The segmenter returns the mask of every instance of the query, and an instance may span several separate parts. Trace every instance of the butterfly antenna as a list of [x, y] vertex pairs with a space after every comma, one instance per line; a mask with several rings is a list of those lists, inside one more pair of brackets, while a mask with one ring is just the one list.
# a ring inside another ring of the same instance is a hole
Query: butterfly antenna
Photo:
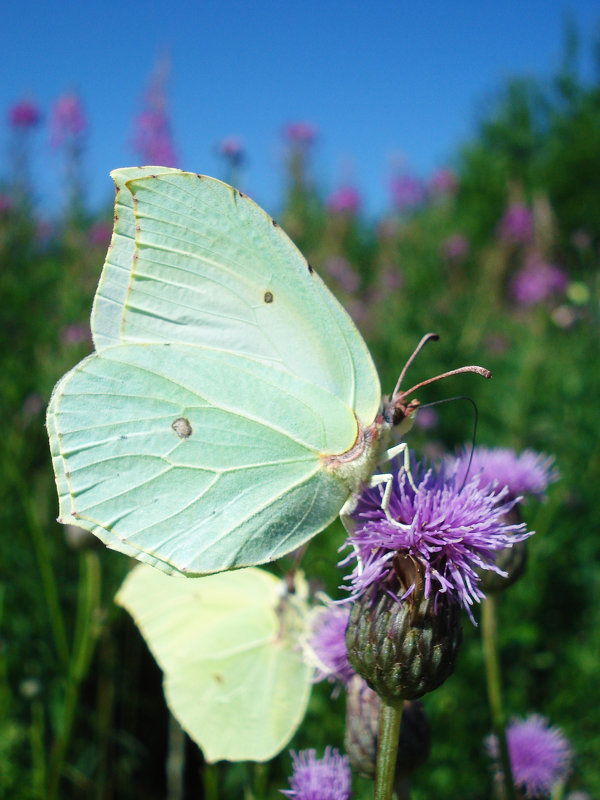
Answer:
[[415, 391], [429, 384], [454, 375], [466, 373], [476, 373], [489, 380], [492, 376], [490, 371], [482, 367], [475, 365], [470, 365], [446, 372], [421, 382], [415, 385], [408, 390], [401, 393], [402, 398], [404, 399]]
[[400, 387], [408, 369], [418, 354], [429, 341], [435, 341], [439, 340], [439, 335], [431, 332], [424, 335], [410, 357], [405, 364], [401, 372], [393, 392], [392, 397], [394, 397], [400, 392]]
[[456, 396], [454, 397], [446, 398], [428, 403], [420, 406], [420, 409], [430, 407], [444, 403], [459, 400], [466, 400], [472, 405], [474, 412], [474, 419], [473, 432], [471, 444], [471, 450], [464, 478], [459, 490], [459, 494], [466, 484], [472, 463], [474, 453], [478, 423], [478, 409], [474, 400], [469, 396]]

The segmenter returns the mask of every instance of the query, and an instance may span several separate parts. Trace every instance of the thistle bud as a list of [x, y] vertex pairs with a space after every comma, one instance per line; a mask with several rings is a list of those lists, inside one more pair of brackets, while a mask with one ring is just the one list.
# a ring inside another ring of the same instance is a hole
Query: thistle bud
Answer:
[[[378, 720], [380, 703], [378, 695], [369, 688], [363, 679], [356, 675], [347, 686], [347, 696], [345, 742], [345, 748], [350, 758], [351, 765], [354, 771], [368, 778], [375, 777], [378, 730]], [[422, 705], [419, 701], [404, 701], [396, 764], [396, 781], [402, 781], [427, 760], [430, 748], [430, 725]]]
[[425, 596], [423, 568], [421, 563], [412, 556], [397, 554], [394, 558], [394, 568], [401, 590], [399, 595], [414, 587], [408, 597], [400, 601], [381, 585], [373, 584], [354, 601], [346, 633], [346, 643], [350, 664], [372, 689], [390, 705], [399, 705], [404, 700], [418, 698], [438, 687], [452, 674], [462, 637], [459, 605], [440, 593]]

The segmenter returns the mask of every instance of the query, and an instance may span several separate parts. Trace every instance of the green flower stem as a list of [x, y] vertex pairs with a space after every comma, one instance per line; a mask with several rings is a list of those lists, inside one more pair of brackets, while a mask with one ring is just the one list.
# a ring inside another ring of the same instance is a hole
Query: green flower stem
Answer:
[[219, 800], [219, 769], [218, 764], [211, 764], [205, 763], [202, 768], [204, 795], [205, 800]]
[[53, 800], [57, 795], [72, 731], [79, 698], [79, 691], [81, 683], [88, 671], [97, 638], [100, 632], [100, 624], [98, 614], [100, 599], [100, 564], [97, 554], [88, 551], [80, 556], [80, 574], [78, 588], [77, 612], [73, 648], [66, 680], [64, 700], [57, 732], [50, 755], [47, 796], [45, 800]]
[[402, 701], [397, 705], [389, 705], [384, 699], [380, 697], [377, 758], [374, 800], [391, 800], [393, 795], [395, 771], [403, 705]]
[[[39, 498], [32, 491], [31, 485], [26, 482], [19, 471], [18, 465], [19, 461], [15, 458], [7, 465], [15, 490], [20, 496], [38, 564], [45, 601], [49, 616], [55, 647], [62, 667], [66, 668], [69, 661], [69, 650], [64, 617], [60, 606], [57, 582], [48, 545], [46, 539], [46, 532], [41, 521], [43, 516], [39, 508]], [[13, 447], [12, 452], [17, 450]]]
[[481, 631], [485, 661], [488, 698], [491, 712], [493, 729], [499, 744], [499, 750], [500, 762], [504, 779], [504, 794], [507, 800], [518, 800], [514, 785], [505, 729], [505, 717], [502, 700], [500, 666], [497, 643], [497, 629], [496, 600], [494, 596], [490, 594], [482, 601], [482, 610]]

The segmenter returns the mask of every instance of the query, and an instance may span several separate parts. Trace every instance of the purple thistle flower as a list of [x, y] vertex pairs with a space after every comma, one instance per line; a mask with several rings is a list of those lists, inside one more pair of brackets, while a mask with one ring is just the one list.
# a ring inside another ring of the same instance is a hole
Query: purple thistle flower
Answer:
[[428, 191], [431, 195], [439, 197], [456, 195], [459, 185], [459, 181], [455, 172], [447, 168], [443, 168], [434, 172], [428, 182]]
[[289, 781], [291, 789], [287, 790], [281, 790], [281, 793], [296, 800], [349, 800], [351, 789], [351, 773], [348, 756], [340, 756], [338, 750], [327, 747], [321, 760], [316, 758], [316, 751], [312, 749], [297, 753], [291, 751], [294, 772]]
[[507, 242], [520, 243], [527, 243], [531, 241], [534, 229], [532, 213], [526, 205], [522, 203], [515, 203], [508, 206], [503, 216], [498, 225], [497, 233], [500, 239]]
[[306, 148], [310, 147], [315, 142], [317, 135], [317, 127], [307, 122], [300, 121], [298, 122], [288, 123], [284, 128], [284, 135], [290, 144], [297, 147]]
[[[525, 791], [527, 797], [549, 796], [555, 784], [566, 779], [569, 771], [572, 755], [569, 744], [559, 728], [550, 726], [545, 718], [539, 715], [531, 715], [524, 720], [513, 720], [506, 731], [511, 767], [515, 783]], [[498, 763], [499, 751], [497, 738], [493, 735], [486, 740], [488, 752]], [[502, 780], [502, 773], [499, 764], [497, 770], [497, 777]]]
[[564, 292], [567, 285], [567, 278], [564, 272], [554, 265], [546, 263], [535, 254], [528, 259], [524, 268], [515, 274], [510, 287], [511, 294], [515, 301], [521, 305], [526, 306], [534, 305], [544, 301], [554, 294]]
[[56, 102], [53, 107], [50, 122], [50, 142], [53, 147], [60, 147], [65, 141], [76, 139], [82, 136], [87, 127], [88, 123], [81, 100], [76, 92], [63, 94]]
[[345, 185], [330, 195], [326, 203], [328, 209], [334, 213], [352, 216], [357, 213], [361, 205], [361, 197], [359, 192], [351, 186]]
[[27, 100], [21, 100], [12, 106], [9, 110], [9, 122], [13, 128], [24, 130], [32, 128], [38, 125], [42, 118], [41, 112], [39, 108], [34, 102]]
[[538, 453], [528, 449], [519, 454], [509, 448], [489, 448], [481, 446], [473, 450], [472, 461], [470, 449], [466, 449], [457, 456], [452, 456], [447, 459], [447, 468], [450, 474], [454, 474], [459, 485], [465, 480], [467, 467], [472, 480], [476, 478], [481, 489], [506, 487], [509, 498], [514, 500], [523, 495], [542, 497], [549, 484], [557, 480], [559, 474], [553, 463], [553, 457]]
[[[453, 476], [447, 476], [442, 468], [438, 473], [419, 463], [412, 471], [417, 491], [412, 488], [404, 469], [394, 465], [388, 518], [381, 506], [383, 486], [364, 490], [352, 515], [357, 527], [345, 544], [354, 551], [341, 562], [340, 566], [357, 561], [352, 573], [346, 579], [355, 598], [376, 582], [395, 597], [398, 583], [394, 562], [398, 555], [408, 556], [421, 565], [424, 581], [424, 597], [445, 592], [450, 600], [464, 606], [473, 622], [470, 606], [485, 597], [479, 586], [481, 580], [477, 570], [489, 570], [505, 575], [495, 562], [497, 552], [529, 537], [524, 524], [509, 524], [504, 518], [517, 502], [507, 498], [508, 489], [481, 488], [477, 477], [464, 485]], [[399, 600], [403, 601], [415, 588], [414, 582]]]
[[390, 186], [391, 195], [395, 206], [401, 211], [409, 210], [422, 204], [426, 195], [424, 187], [421, 181], [415, 176], [408, 173], [404, 173], [392, 179]]
[[441, 252], [444, 258], [449, 261], [458, 262], [463, 261], [469, 253], [470, 246], [469, 241], [466, 236], [458, 233], [452, 235], [443, 242], [441, 246]]
[[345, 638], [345, 634], [350, 612], [349, 606], [337, 605], [333, 605], [319, 609], [316, 613], [312, 627], [312, 634], [308, 639], [304, 649], [308, 660], [315, 663], [317, 670], [314, 677], [314, 682], [319, 682], [325, 679], [345, 685], [356, 674], [348, 660]]

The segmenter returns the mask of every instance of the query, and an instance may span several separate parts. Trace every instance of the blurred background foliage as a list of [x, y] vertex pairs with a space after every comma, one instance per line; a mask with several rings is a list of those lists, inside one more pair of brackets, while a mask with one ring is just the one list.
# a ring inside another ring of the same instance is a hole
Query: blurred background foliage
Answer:
[[[311, 167], [319, 132], [303, 121], [286, 126], [285, 196], [276, 216], [352, 315], [371, 348], [386, 393], [392, 390], [400, 369], [422, 334], [435, 329], [441, 340], [425, 349], [409, 373], [413, 382], [464, 364], [480, 363], [493, 371], [493, 382], [465, 375], [424, 389], [418, 394], [423, 404], [457, 394], [470, 394], [479, 409], [478, 443], [494, 446], [528, 447], [555, 455], [561, 477], [545, 502], [525, 506], [527, 525], [535, 530], [526, 577], [507, 591], [500, 604], [500, 636], [507, 708], [510, 714], [542, 713], [564, 730], [576, 754], [569, 788], [600, 797], [600, 681], [600, 553], [598, 489], [600, 482], [599, 388], [600, 81], [583, 81], [575, 69], [576, 39], [570, 35], [561, 71], [548, 81], [513, 80], [501, 87], [483, 114], [476, 135], [457, 152], [454, 163], [425, 180], [406, 171], [390, 175], [390, 211], [375, 221], [362, 216], [359, 188], [345, 184], [325, 199]], [[0, 405], [4, 427], [0, 445], [2, 541], [0, 597], [0, 796], [15, 798], [188, 798], [223, 797], [274, 798], [286, 784], [291, 762], [286, 752], [270, 765], [203, 765], [201, 754], [170, 719], [163, 700], [160, 674], [132, 622], [111, 600], [130, 565], [126, 558], [95, 546], [85, 532], [56, 524], [57, 505], [44, 424], [44, 409], [55, 381], [92, 349], [88, 324], [91, 302], [112, 227], [110, 204], [100, 214], [87, 209], [80, 183], [87, 124], [79, 97], [65, 94], [46, 122], [33, 104], [23, 100], [9, 111], [10, 155], [0, 187], [0, 326], [2, 370]], [[455, 675], [424, 701], [434, 729], [431, 757], [413, 778], [413, 798], [491, 797], [491, 768], [482, 742], [490, 730], [479, 631], [466, 622], [464, 643]], [[470, 440], [474, 416], [468, 403], [457, 401], [421, 411], [409, 442], [421, 454], [434, 458]], [[50, 220], [41, 218], [28, 162], [38, 131], [46, 123], [64, 165], [65, 209]], [[343, 746], [344, 701], [323, 684], [314, 689], [307, 718], [292, 743], [294, 748]], [[138, 122], [139, 159], [147, 163], [177, 163], [160, 88], [155, 87]], [[315, 586], [339, 597], [338, 549], [345, 537], [336, 525], [313, 541], [302, 564]], [[223, 179], [241, 181], [246, 155], [237, 139], [222, 140]], [[369, 797], [369, 785], [356, 781], [357, 796]]]

